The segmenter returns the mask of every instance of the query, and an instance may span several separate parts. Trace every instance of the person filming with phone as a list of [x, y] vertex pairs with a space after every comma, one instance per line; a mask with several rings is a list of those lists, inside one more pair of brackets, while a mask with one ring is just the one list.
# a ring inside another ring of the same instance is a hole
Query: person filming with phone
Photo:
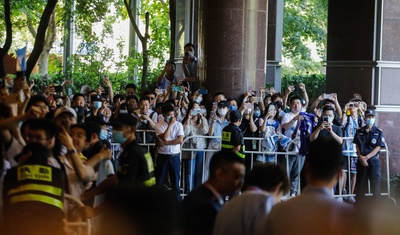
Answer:
[[156, 85], [158, 89], [168, 89], [168, 87], [175, 85], [177, 82], [177, 76], [175, 76], [176, 66], [174, 62], [170, 60], [167, 60], [166, 64], [160, 75], [157, 78]]
[[184, 47], [184, 54], [185, 52], [182, 62], [184, 75], [185, 77], [185, 81], [190, 82], [192, 92], [198, 89], [199, 89], [199, 82], [197, 74], [197, 65], [198, 61], [196, 56], [195, 58], [195, 46], [191, 43], [187, 43]]

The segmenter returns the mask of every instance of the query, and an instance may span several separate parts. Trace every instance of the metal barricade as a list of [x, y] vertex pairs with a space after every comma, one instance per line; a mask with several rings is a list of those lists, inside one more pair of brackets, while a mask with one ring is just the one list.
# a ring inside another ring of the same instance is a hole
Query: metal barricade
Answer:
[[[380, 156], [385, 155], [386, 167], [385, 171], [386, 173], [387, 181], [386, 179], [387, 192], [385, 192], [381, 193], [381, 195], [390, 197], [391, 199], [390, 181], [389, 160], [389, 150], [387, 145], [385, 142], [385, 148], [381, 149], [379, 155]], [[344, 155], [347, 156], [347, 163], [348, 167], [347, 178], [349, 182], [349, 184], [348, 182], [349, 187], [347, 191], [349, 193], [340, 195], [334, 195], [334, 197], [345, 197], [354, 196], [356, 195], [349, 192], [351, 192], [350, 188], [351, 182], [351, 174], [350, 170], [351, 164], [351, 153], [356, 153], [356, 150], [350, 151], [352, 150], [347, 150], [343, 151]], [[368, 180], [368, 191], [367, 196], [371, 196], [372, 195], [370, 186], [370, 182]], [[351, 143], [354, 138], [352, 137], [343, 137], [343, 140], [346, 141], [351, 140]], [[383, 159], [379, 158], [381, 162], [381, 164]], [[382, 172], [382, 165], [381, 166], [381, 174]], [[383, 177], [380, 178], [383, 179]]]
[[[281, 156], [285, 157], [286, 161], [286, 168], [289, 176], [290, 175], [289, 162], [289, 156], [294, 155], [300, 157], [296, 151], [288, 151], [284, 152], [272, 151], [266, 151], [262, 150], [261, 141], [265, 138], [255, 137], [245, 137], [244, 140], [251, 140], [258, 141], [258, 149], [255, 151], [246, 151], [246, 154], [251, 154], [251, 168], [253, 167], [254, 157], [256, 155], [263, 155], [261, 156], [270, 155], [275, 155], [274, 163], [277, 164], [277, 156]], [[204, 151], [205, 153], [212, 152], [217, 152], [222, 148], [214, 149], [208, 149], [210, 148], [202, 149], [195, 149], [191, 148], [183, 147], [184, 145], [189, 143], [191, 139], [196, 138], [203, 138], [208, 140], [213, 139], [221, 139], [221, 136], [204, 136], [194, 136], [186, 137], [183, 141], [181, 145], [181, 151], [180, 155], [181, 161], [183, 164], [182, 156], [184, 152], [190, 152], [190, 160], [192, 160], [195, 152], [200, 151]], [[205, 156], [203, 159], [203, 171], [202, 182], [206, 181], [208, 177], [208, 166], [210, 159], [209, 155], [205, 154]], [[184, 187], [185, 189], [185, 171], [181, 165], [181, 184], [182, 196], [184, 196], [189, 192], [185, 192]], [[289, 141], [287, 150], [290, 146], [296, 143], [293, 141]], [[298, 190], [300, 190], [300, 178], [299, 180]], [[301, 169], [299, 164], [299, 173]]]

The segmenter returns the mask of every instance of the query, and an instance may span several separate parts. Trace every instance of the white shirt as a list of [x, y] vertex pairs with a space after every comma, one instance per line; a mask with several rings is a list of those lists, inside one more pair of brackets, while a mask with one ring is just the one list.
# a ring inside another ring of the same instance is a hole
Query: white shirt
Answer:
[[[178, 136], [184, 136], [184, 132], [182, 123], [175, 121], [171, 128], [170, 135], [165, 138], [168, 141], [174, 140], [178, 138]], [[168, 145], [160, 147], [159, 145], [158, 149], [158, 153], [161, 154], [179, 154], [180, 152], [180, 144], [175, 144], [177, 145]], [[168, 127], [168, 123], [166, 123], [163, 119], [162, 121], [156, 124], [155, 129], [156, 135], [158, 136], [161, 134], [165, 133]]]

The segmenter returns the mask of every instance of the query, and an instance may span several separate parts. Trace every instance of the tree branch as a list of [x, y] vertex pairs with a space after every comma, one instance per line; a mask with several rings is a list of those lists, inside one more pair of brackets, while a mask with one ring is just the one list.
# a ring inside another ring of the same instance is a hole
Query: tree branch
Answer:
[[27, 61], [27, 69], [25, 74], [28, 80], [29, 78], [31, 73], [37, 62], [40, 55], [43, 50], [46, 31], [49, 24], [50, 18], [57, 4], [58, 0], [48, 0], [48, 1], [42, 15], [37, 32], [37, 37], [36, 35], [34, 47], [28, 60]]
[[11, 19], [10, 4], [10, 0], [4, 0], [4, 14], [6, 26], [6, 39], [4, 44], [2, 48], [0, 48], [0, 77], [5, 77], [6, 75], [6, 71], [4, 62], [4, 58], [8, 52], [11, 46], [12, 42], [12, 28]]
[[32, 18], [29, 12], [27, 12], [26, 15], [27, 19], [27, 23], [28, 29], [31, 34], [35, 39], [37, 35], [37, 33], [34, 27], [33, 26], [32, 22]]
[[128, 5], [128, 0], [124, 0], [124, 3], [126, 8], [128, 12], [129, 17], [132, 25], [133, 25], [135, 31], [140, 41], [143, 43], [143, 42], [145, 39], [145, 37], [141, 34], [139, 29], [135, 21], [135, 18], [131, 10], [131, 7], [129, 3]]

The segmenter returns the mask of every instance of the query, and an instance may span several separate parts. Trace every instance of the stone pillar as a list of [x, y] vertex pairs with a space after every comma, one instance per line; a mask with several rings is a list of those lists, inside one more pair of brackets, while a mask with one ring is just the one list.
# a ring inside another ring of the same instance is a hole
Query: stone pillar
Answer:
[[283, 6], [284, 0], [268, 0], [268, 34], [267, 45], [268, 43], [267, 52], [267, 66], [266, 83], [273, 85], [276, 91], [281, 91], [281, 80], [282, 44], [283, 22]]
[[267, 15], [267, 0], [205, 0], [200, 2], [199, 11], [199, 54], [202, 53], [202, 57], [199, 60], [200, 74], [204, 70], [204, 85], [208, 88], [209, 92], [208, 101], [210, 101], [215, 92], [224, 91], [227, 97], [232, 97], [237, 99], [249, 89], [258, 89], [265, 86], [266, 69]]
[[[398, 41], [400, 34], [400, 2], [393, 0], [357, 0], [353, 1], [338, 0], [329, 2], [328, 23], [327, 92], [336, 92], [341, 103], [346, 103], [354, 92], [360, 93], [367, 104], [375, 107], [377, 112], [376, 124], [383, 130], [390, 154], [390, 174], [397, 174], [400, 170], [400, 147], [397, 140], [400, 129], [399, 121], [400, 113], [400, 80], [398, 76], [400, 72], [400, 45]], [[386, 162], [383, 155], [381, 158], [384, 172], [386, 168]]]

